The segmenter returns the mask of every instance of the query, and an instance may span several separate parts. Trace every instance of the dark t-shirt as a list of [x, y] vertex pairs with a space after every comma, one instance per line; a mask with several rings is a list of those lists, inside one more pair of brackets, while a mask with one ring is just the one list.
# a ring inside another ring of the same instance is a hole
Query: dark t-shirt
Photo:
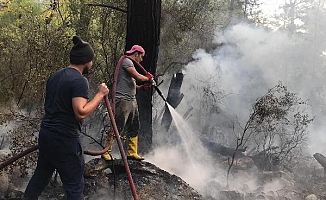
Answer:
[[42, 121], [41, 128], [46, 132], [52, 133], [59, 134], [66, 137], [79, 137], [82, 122], [77, 120], [74, 114], [72, 103], [72, 98], [77, 97], [82, 97], [88, 99], [89, 89], [89, 85], [88, 80], [75, 69], [71, 68], [65, 68], [58, 71], [51, 75], [47, 82], [46, 88], [45, 109], [45, 115]]

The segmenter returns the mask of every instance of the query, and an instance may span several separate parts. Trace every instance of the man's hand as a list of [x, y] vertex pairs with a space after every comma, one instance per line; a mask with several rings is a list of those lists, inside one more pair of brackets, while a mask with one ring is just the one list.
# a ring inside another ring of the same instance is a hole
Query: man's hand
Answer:
[[106, 84], [104, 83], [103, 83], [99, 85], [98, 89], [98, 93], [101, 93], [103, 96], [107, 96], [109, 94], [109, 90]]
[[103, 99], [103, 97], [104, 97], [109, 94], [109, 90], [106, 85], [107, 84], [103, 83], [99, 85], [97, 94], [95, 95], [93, 99], [88, 102], [88, 99], [87, 99], [83, 97], [76, 97], [72, 98], [72, 104], [75, 116], [77, 120], [82, 121], [94, 111]]
[[151, 73], [147, 72], [145, 76], [148, 78], [148, 82], [149, 81], [153, 79], [153, 75]]

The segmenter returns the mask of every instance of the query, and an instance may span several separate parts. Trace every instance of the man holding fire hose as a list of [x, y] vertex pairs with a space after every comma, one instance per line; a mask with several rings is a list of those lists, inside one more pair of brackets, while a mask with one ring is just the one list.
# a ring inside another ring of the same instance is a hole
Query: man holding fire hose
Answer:
[[[127, 148], [127, 159], [138, 160], [144, 160], [144, 157], [138, 155], [138, 134], [140, 125], [139, 122], [139, 115], [137, 102], [136, 97], [136, 90], [149, 90], [150, 86], [144, 85], [140, 86], [136, 85], [136, 81], [142, 82], [149, 81], [153, 81], [153, 75], [148, 72], [145, 72], [145, 75], [138, 73], [135, 67], [140, 67], [143, 69], [140, 63], [145, 55], [145, 51], [142, 47], [138, 45], [134, 45], [125, 55], [121, 57], [117, 65], [114, 76], [114, 81], [113, 86], [111, 90], [112, 94], [113, 105], [112, 107], [114, 111], [115, 115], [115, 119], [119, 133], [126, 138]], [[102, 158], [106, 160], [112, 160], [112, 156], [108, 152], [104, 154], [103, 153]], [[110, 144], [109, 136], [105, 143], [106, 146]]]
[[38, 139], [39, 151], [37, 166], [35, 171], [25, 191], [23, 200], [36, 200], [41, 194], [43, 190], [49, 182], [55, 169], [59, 174], [62, 182], [65, 189], [68, 200], [83, 200], [84, 178], [83, 179], [84, 165], [84, 156], [80, 138], [81, 125], [82, 121], [94, 111], [103, 99], [109, 92], [107, 86], [103, 83], [99, 85], [97, 93], [92, 100], [88, 101], [89, 97], [89, 85], [88, 81], [84, 76], [93, 65], [94, 51], [90, 45], [77, 36], [73, 36], [73, 46], [70, 52], [70, 66], [59, 70], [50, 76], [47, 82], [46, 88], [45, 109], [45, 115], [42, 121]]

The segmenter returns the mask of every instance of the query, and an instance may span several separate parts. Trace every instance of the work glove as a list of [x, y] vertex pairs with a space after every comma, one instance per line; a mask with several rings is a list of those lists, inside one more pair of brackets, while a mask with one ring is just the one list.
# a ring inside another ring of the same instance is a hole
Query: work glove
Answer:
[[148, 72], [147, 72], [145, 76], [149, 79], [147, 80], [150, 81], [154, 78], [152, 74]]

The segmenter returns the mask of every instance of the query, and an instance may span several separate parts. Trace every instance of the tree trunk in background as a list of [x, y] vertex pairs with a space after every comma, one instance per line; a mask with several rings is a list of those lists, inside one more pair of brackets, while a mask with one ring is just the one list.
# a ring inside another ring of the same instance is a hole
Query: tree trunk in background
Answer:
[[[156, 70], [156, 66], [158, 55], [160, 29], [161, 7], [161, 0], [127, 0], [127, 29], [126, 46], [126, 50], [129, 50], [133, 45], [137, 44], [142, 46], [146, 50], [146, 55], [142, 63], [141, 63], [147, 71], [151, 73], [155, 76]], [[152, 92], [144, 91], [137, 91], [137, 100], [139, 109], [140, 117], [139, 147], [140, 151], [147, 153], [151, 147], [152, 143]]]
[[[180, 92], [183, 80], [184, 75], [181, 73], [177, 73], [176, 75], [175, 73], [171, 80], [168, 92], [167, 101], [173, 108], [176, 108], [180, 103], [183, 98], [184, 95]], [[165, 110], [162, 119], [162, 123], [161, 121], [162, 126], [166, 132], [168, 131], [172, 121], [172, 117], [170, 112], [167, 106], [165, 106]]]
[[323, 155], [319, 153], [315, 153], [313, 156], [322, 166], [324, 169], [324, 178], [326, 178], [326, 159], [324, 155], [323, 157]]
[[[89, 8], [90, 7], [85, 4], [85, 0], [81, 0], [80, 3], [80, 7], [73, 6], [72, 8], [71, 8], [76, 15], [79, 16], [79, 20], [77, 21], [76, 28], [76, 35], [80, 36], [82, 39], [88, 42], [89, 42], [89, 31], [88, 31], [91, 20], [91, 14]], [[80, 9], [79, 11], [75, 9]], [[78, 14], [76, 13], [81, 12]]]

